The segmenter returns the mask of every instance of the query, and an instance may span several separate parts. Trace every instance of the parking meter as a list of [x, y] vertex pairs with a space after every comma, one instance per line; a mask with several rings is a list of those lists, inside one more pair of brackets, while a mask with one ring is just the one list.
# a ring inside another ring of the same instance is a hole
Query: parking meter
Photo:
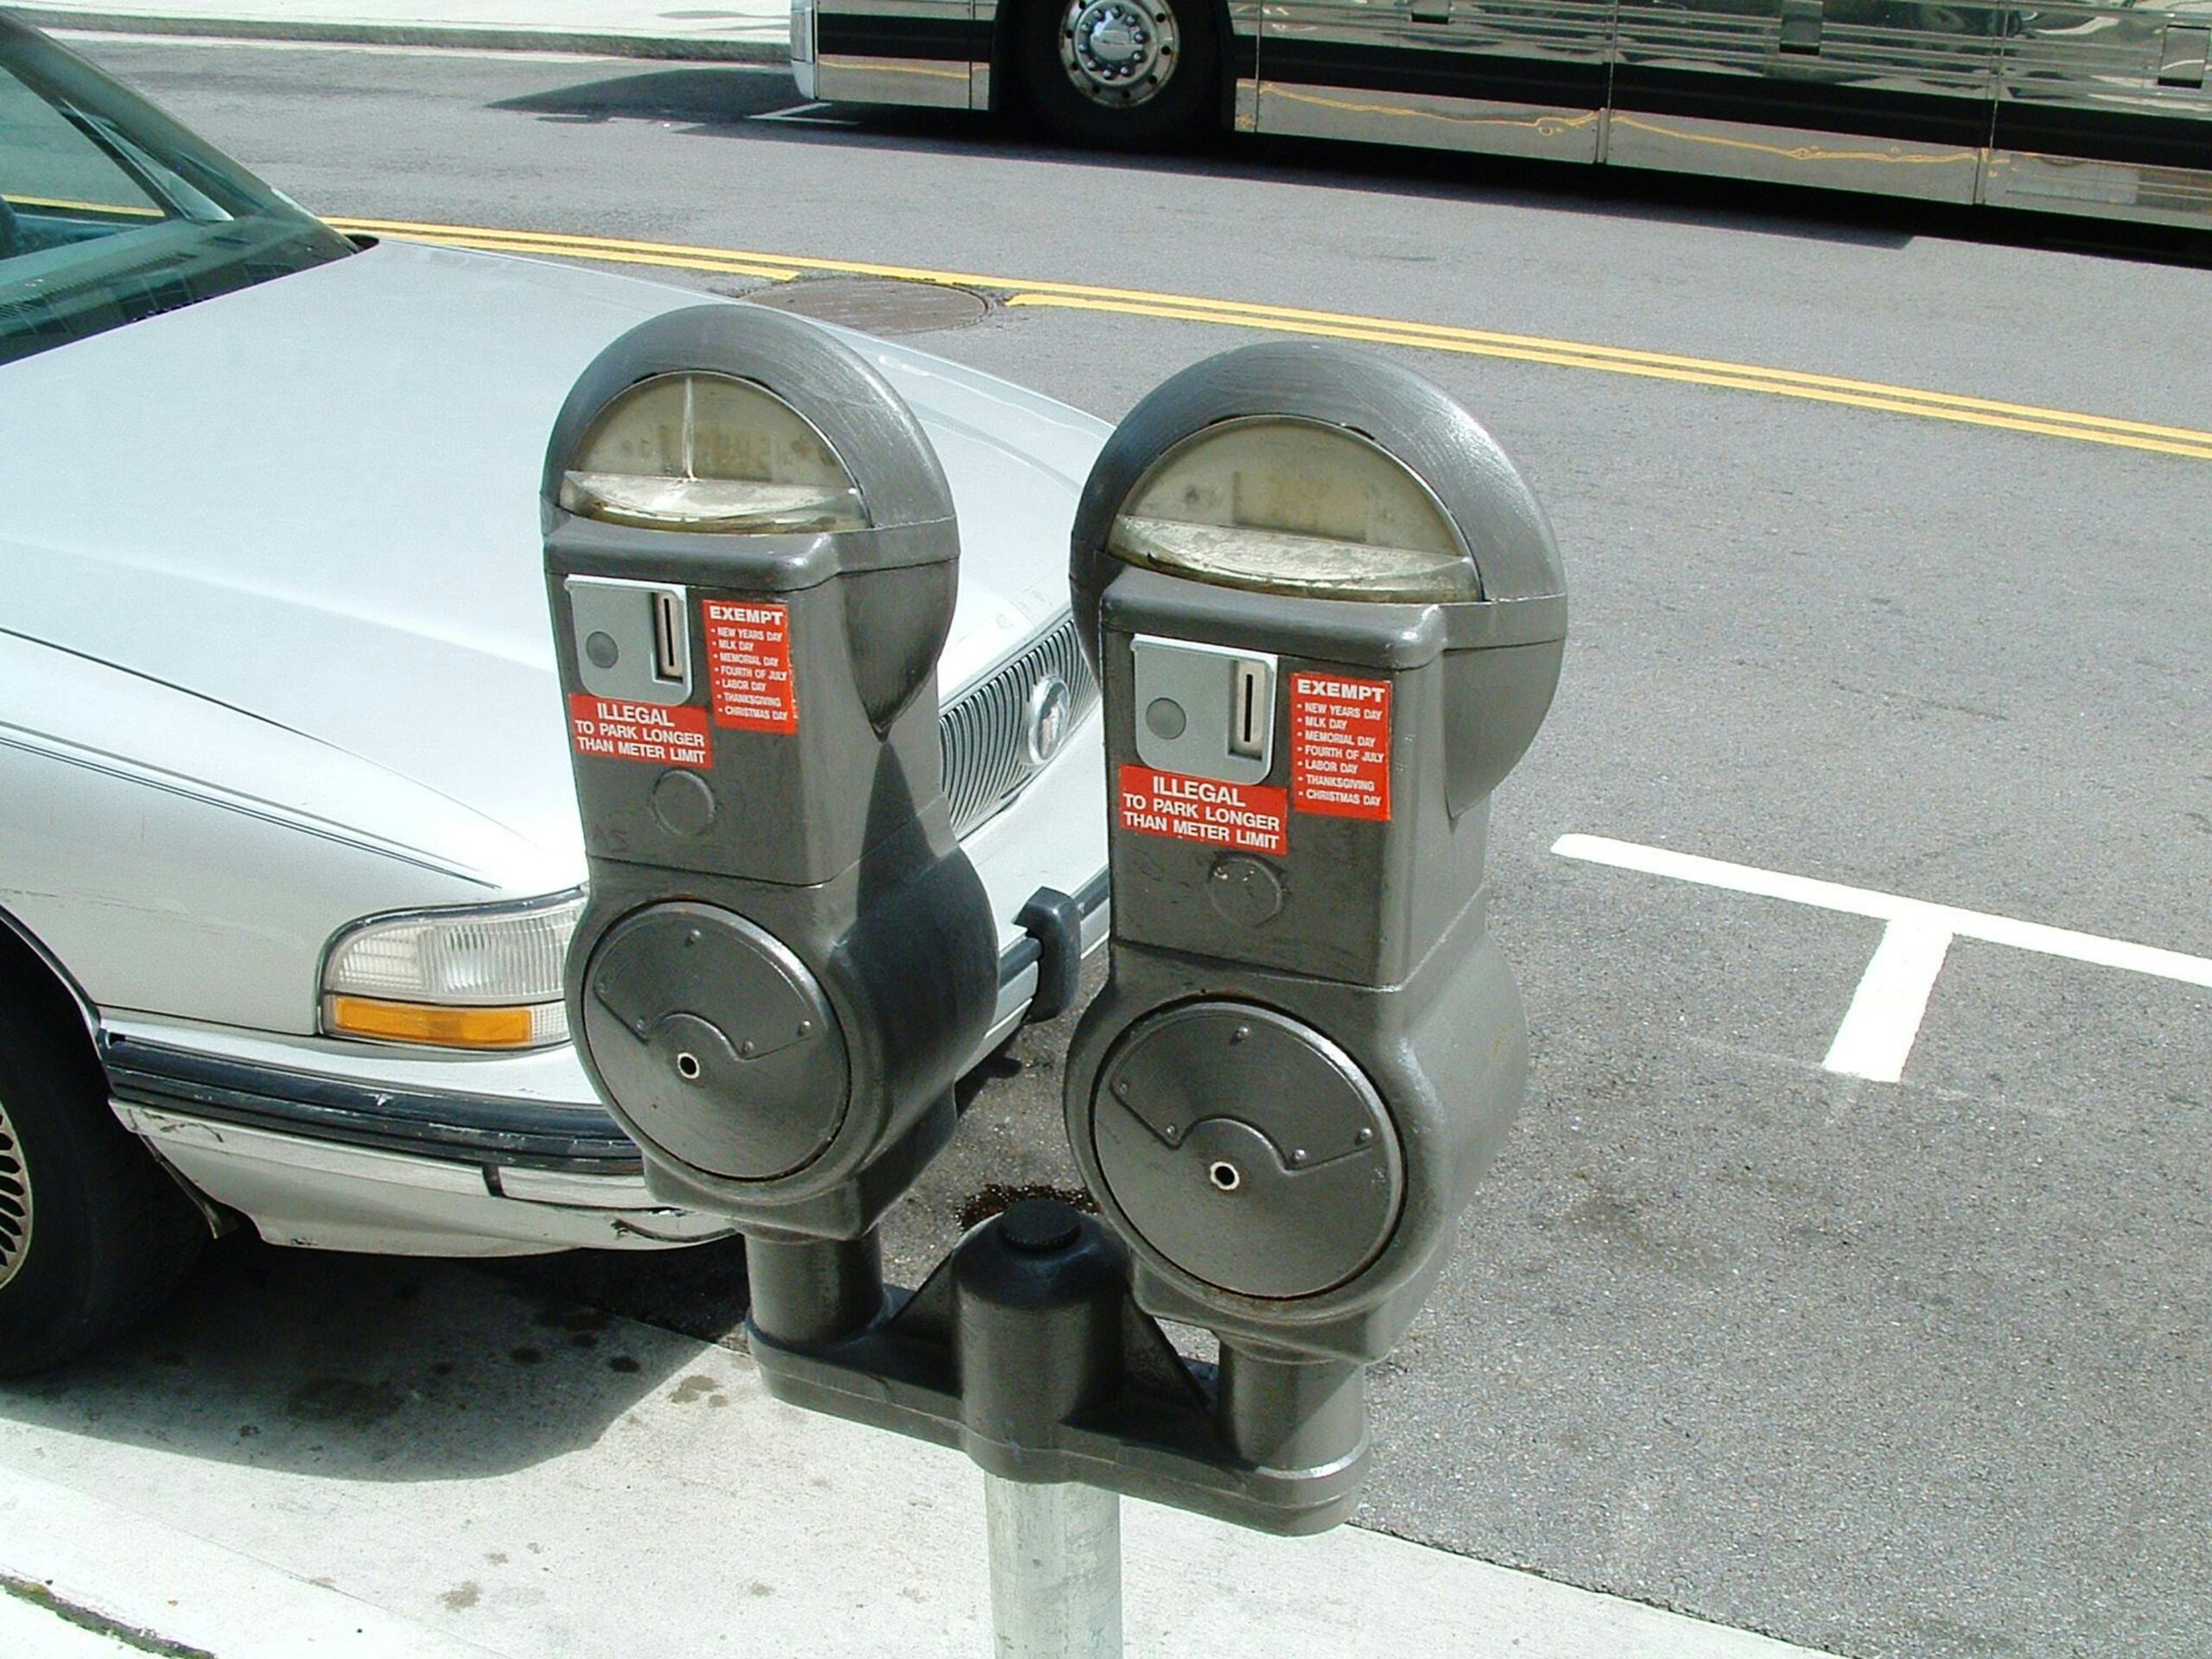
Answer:
[[[1111, 978], [1080, 1024], [1066, 1063], [1066, 1125], [1099, 1214], [1033, 1198], [979, 1223], [911, 1294], [884, 1292], [873, 1226], [952, 1125], [950, 1084], [985, 1028], [996, 988], [991, 915], [949, 831], [937, 772], [933, 664], [950, 615], [957, 540], [943, 479], [913, 419], [875, 375], [824, 336], [780, 314], [718, 308], [669, 316], [626, 336], [586, 373], [557, 427], [544, 478], [549, 573], [594, 893], [569, 962], [571, 1020], [595, 1082], [645, 1148], [655, 1191], [734, 1216], [748, 1238], [751, 1354], [776, 1398], [960, 1448], [1005, 1488], [1134, 1495], [1281, 1534], [1324, 1530], [1353, 1512], [1367, 1461], [1363, 1370], [1398, 1342], [1440, 1271], [1456, 1220], [1515, 1112], [1526, 1079], [1526, 1032], [1514, 982], [1485, 925], [1488, 798], [1534, 739], [1556, 687], [1567, 608], [1556, 547], [1534, 498], [1479, 425], [1433, 385], [1382, 360], [1317, 346], [1259, 346], [1196, 365], [1147, 397], [1104, 444], [1077, 509], [1070, 571], [1077, 626], [1103, 683], [1114, 906]], [[1179, 1353], [1162, 1320], [1217, 1332], [1217, 1370]]]
[[1260, 344], [1203, 362], [1160, 385], [1120, 424], [1090, 474], [1073, 529], [1071, 577], [1078, 626], [1103, 684], [1114, 897], [1111, 981], [1080, 1023], [1065, 1072], [1069, 1138], [1086, 1184], [1133, 1254], [1135, 1301], [1149, 1313], [1220, 1334], [1220, 1421], [1241, 1456], [1265, 1469], [1319, 1469], [1358, 1458], [1365, 1440], [1360, 1372], [1400, 1339], [1440, 1272], [1460, 1213], [1516, 1110], [1525, 1086], [1526, 1027], [1513, 978], [1487, 929], [1484, 859], [1491, 793], [1527, 749], [1549, 707], [1563, 655], [1567, 605], [1557, 546], [1535, 497], [1482, 427], [1436, 387], [1389, 361], [1316, 343]]
[[[551, 435], [541, 495], [554, 632], [590, 876], [589, 901], [568, 957], [569, 1027], [594, 1085], [643, 1151], [650, 1188], [662, 1199], [733, 1216], [767, 1257], [778, 1241], [861, 1241], [954, 1128], [953, 1081], [986, 1033], [996, 996], [996, 927], [982, 884], [955, 840], [941, 786], [936, 664], [954, 613], [959, 543], [950, 487], [914, 415], [875, 370], [822, 329], [765, 308], [711, 304], [657, 317], [610, 345], [579, 378]], [[820, 1278], [824, 1259], [810, 1255], [795, 1270]]]

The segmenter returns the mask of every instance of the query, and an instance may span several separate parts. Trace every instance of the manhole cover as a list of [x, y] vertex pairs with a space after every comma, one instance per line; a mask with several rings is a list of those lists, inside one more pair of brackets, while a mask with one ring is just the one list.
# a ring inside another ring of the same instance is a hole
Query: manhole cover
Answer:
[[892, 336], [965, 327], [978, 321], [988, 314], [989, 304], [982, 296], [963, 289], [896, 279], [833, 277], [798, 280], [763, 287], [745, 296], [750, 302], [873, 334]]

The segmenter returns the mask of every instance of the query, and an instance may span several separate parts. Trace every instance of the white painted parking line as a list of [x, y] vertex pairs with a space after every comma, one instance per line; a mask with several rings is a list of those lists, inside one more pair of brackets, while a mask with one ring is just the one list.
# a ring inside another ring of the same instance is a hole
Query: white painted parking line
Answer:
[[817, 101], [801, 104], [777, 111], [753, 114], [745, 118], [750, 121], [842, 127], [855, 126], [857, 123], [850, 118], [825, 116], [820, 113], [831, 108], [828, 103]]
[[1953, 938], [1964, 938], [2212, 988], [2212, 959], [2036, 923], [1599, 836], [1572, 834], [1560, 837], [1551, 849], [1560, 856], [1885, 921], [1888, 925], [1822, 1065], [1829, 1071], [1885, 1082], [1900, 1080]]
[[1899, 1082], [1954, 936], [1948, 931], [1916, 920], [1900, 919], [1889, 923], [1822, 1063], [1826, 1071], [1891, 1083]]

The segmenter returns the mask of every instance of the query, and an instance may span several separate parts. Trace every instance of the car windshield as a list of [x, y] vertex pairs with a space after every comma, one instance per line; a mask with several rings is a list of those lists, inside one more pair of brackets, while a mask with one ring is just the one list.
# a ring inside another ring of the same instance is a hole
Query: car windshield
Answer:
[[0, 16], [0, 361], [10, 360], [346, 255], [351, 244], [99, 71], [29, 29]]

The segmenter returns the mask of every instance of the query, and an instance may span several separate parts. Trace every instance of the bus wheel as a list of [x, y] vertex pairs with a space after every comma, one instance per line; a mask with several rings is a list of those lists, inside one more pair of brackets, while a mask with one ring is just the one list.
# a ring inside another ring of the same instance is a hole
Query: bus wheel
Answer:
[[1127, 149], [1163, 149], [1193, 141], [1209, 129], [1217, 116], [1219, 49], [1211, 0], [1030, 0], [1023, 21], [1019, 61], [1025, 90], [1048, 129], [1072, 143]]
[[207, 1236], [206, 1224], [176, 1184], [108, 1109], [102, 1073], [81, 1039], [73, 1041], [14, 997], [0, 974], [0, 1376], [26, 1374], [60, 1363], [115, 1334], [150, 1308], [192, 1264]]

